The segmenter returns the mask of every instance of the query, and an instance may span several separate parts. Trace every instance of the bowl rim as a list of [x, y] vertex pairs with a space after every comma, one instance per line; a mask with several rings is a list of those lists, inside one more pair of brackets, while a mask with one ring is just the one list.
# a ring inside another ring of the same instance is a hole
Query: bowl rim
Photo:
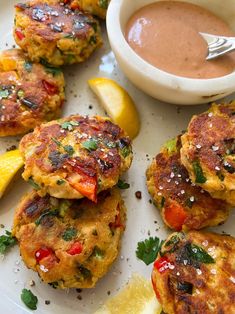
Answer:
[[[152, 65], [140, 57], [128, 44], [123, 33], [120, 18], [121, 10], [126, 0], [112, 0], [110, 3], [108, 8], [106, 22], [108, 35], [113, 51], [119, 53], [124, 61], [136, 72], [141, 73], [141, 75], [156, 83], [168, 88], [187, 92], [188, 93], [193, 93], [199, 95], [205, 94], [205, 97], [212, 97], [225, 94], [235, 88], [235, 71], [224, 76], [216, 78], [204, 79], [190, 78], [174, 75], [158, 68]], [[130, 64], [129, 60], [133, 60]], [[152, 1], [154, 4], [155, 0]]]

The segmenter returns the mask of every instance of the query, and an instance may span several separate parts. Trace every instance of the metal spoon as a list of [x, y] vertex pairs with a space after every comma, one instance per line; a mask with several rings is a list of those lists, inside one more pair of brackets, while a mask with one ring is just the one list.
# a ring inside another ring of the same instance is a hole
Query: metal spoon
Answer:
[[208, 45], [208, 54], [206, 58], [206, 60], [211, 60], [225, 54], [234, 50], [235, 50], [235, 37], [229, 37], [213, 35], [205, 33], [200, 33], [207, 43]]

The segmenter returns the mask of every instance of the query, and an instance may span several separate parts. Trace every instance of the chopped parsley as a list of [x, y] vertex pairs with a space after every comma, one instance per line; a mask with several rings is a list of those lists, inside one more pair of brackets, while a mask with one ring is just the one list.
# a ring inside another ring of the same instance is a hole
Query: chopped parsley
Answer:
[[64, 241], [71, 241], [77, 234], [77, 230], [74, 228], [69, 228], [67, 229], [63, 232], [62, 237]]
[[205, 250], [198, 246], [194, 244], [190, 244], [192, 245], [189, 248], [189, 252], [192, 259], [199, 262], [207, 264], [214, 263], [215, 263], [214, 257], [213, 259]]
[[63, 185], [66, 181], [62, 179], [58, 179], [60, 180], [57, 180], [56, 184], [57, 182], [57, 185]]
[[89, 151], [94, 151], [98, 148], [97, 141], [98, 140], [93, 139], [89, 139], [91, 140], [88, 140], [82, 143], [82, 146]]
[[41, 188], [33, 179], [32, 175], [27, 181], [31, 186], [32, 184], [32, 187], [36, 190], [40, 190]]
[[146, 241], [138, 242], [136, 253], [137, 258], [138, 258], [143, 261], [146, 265], [148, 265], [154, 262], [158, 254], [161, 249], [162, 245], [164, 241], [161, 241], [158, 237], [152, 238], [154, 237], [149, 237], [151, 238], [144, 240]]
[[108, 7], [108, 0], [99, 0], [98, 3], [99, 7], [105, 9], [109, 8]]
[[12, 236], [11, 232], [10, 232], [6, 230], [5, 233], [5, 235], [1, 235], [0, 238], [0, 254], [5, 254], [9, 248], [13, 246], [17, 243], [16, 238]]
[[203, 173], [203, 171], [200, 165], [199, 161], [194, 161], [192, 164], [194, 173], [195, 175], [195, 183], [205, 183], [207, 180]]
[[92, 256], [93, 256], [98, 259], [102, 259], [104, 256], [104, 251], [102, 250], [97, 246], [95, 246], [93, 251]]
[[0, 99], [4, 99], [8, 98], [9, 94], [9, 91], [6, 89], [2, 90], [0, 90]]
[[41, 58], [40, 62], [44, 67], [46, 72], [53, 75], [54, 76], [58, 75], [62, 73], [62, 70], [60, 68], [52, 67], [47, 62], [45, 59]]
[[31, 72], [33, 64], [32, 66], [32, 63], [29, 61], [25, 61], [24, 65], [24, 69], [28, 72]]
[[128, 157], [130, 155], [131, 151], [129, 147], [125, 147], [121, 149], [121, 153], [124, 158]]
[[91, 275], [92, 275], [90, 270], [81, 265], [78, 267], [78, 268], [85, 280], [86, 279], [87, 279], [91, 277]]
[[89, 44], [96, 44], [97, 43], [97, 39], [96, 36], [91, 36], [89, 42]]
[[131, 185], [119, 179], [117, 185], [118, 188], [123, 189], [128, 189], [130, 186]]
[[58, 146], [61, 147], [62, 145], [56, 138], [52, 137], [51, 136], [52, 141]]
[[41, 224], [45, 217], [52, 216], [50, 217], [57, 216], [58, 214], [58, 210], [49, 210], [44, 212], [38, 217], [40, 218], [36, 219], [35, 223], [37, 226]]
[[38, 299], [30, 290], [24, 289], [23, 288], [21, 295], [21, 299], [26, 306], [30, 309], [32, 310], [36, 310], [37, 308]]
[[75, 152], [72, 146], [70, 145], [66, 145], [64, 146], [63, 147], [64, 149], [71, 157]]
[[61, 128], [67, 130], [71, 131], [73, 130], [75, 126], [79, 126], [79, 122], [73, 121], [67, 121], [61, 124]]

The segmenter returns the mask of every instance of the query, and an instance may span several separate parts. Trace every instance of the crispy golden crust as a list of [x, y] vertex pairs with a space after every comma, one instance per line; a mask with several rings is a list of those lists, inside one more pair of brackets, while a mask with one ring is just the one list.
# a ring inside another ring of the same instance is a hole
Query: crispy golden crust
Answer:
[[[154, 264], [154, 268], [152, 274], [152, 281], [156, 294], [162, 305], [164, 312], [168, 314], [195, 314], [228, 313], [235, 313], [235, 240], [232, 236], [221, 235], [210, 233], [200, 233], [196, 231], [192, 231], [187, 234], [177, 233], [172, 234], [167, 240], [164, 245], [161, 252]], [[205, 256], [205, 253], [210, 255]]]
[[233, 158], [235, 150], [235, 101], [228, 105], [221, 105], [213, 104], [209, 111], [193, 117], [189, 124], [188, 130], [182, 137], [181, 161], [187, 169], [193, 182], [195, 182], [209, 192], [214, 197], [223, 199], [235, 206], [235, 163]]
[[61, 200], [46, 196], [42, 199], [35, 191], [23, 198], [16, 211], [14, 219], [13, 233], [19, 241], [21, 255], [27, 267], [37, 272], [44, 282], [51, 283], [54, 287], [65, 288], [90, 288], [94, 286], [99, 279], [105, 275], [111, 265], [117, 257], [120, 247], [120, 242], [123, 231], [125, 227], [125, 208], [119, 192], [116, 188], [100, 193], [97, 205], [85, 199], [81, 200]]
[[114, 124], [107, 118], [97, 117], [90, 118], [76, 115], [44, 124], [35, 129], [33, 133], [27, 135], [21, 140], [19, 148], [23, 155], [25, 160], [25, 169], [22, 177], [27, 181], [33, 179], [38, 186], [39, 193], [42, 197], [47, 193], [55, 197], [62, 198], [81, 198], [85, 196], [96, 202], [97, 193], [113, 186], [118, 182], [120, 175], [130, 167], [132, 159], [131, 141], [124, 131]]
[[172, 152], [165, 146], [153, 161], [147, 171], [147, 184], [149, 192], [153, 198], [157, 207], [161, 210], [161, 214], [164, 221], [169, 227], [178, 231], [182, 230], [200, 229], [209, 226], [214, 226], [223, 223], [227, 218], [229, 213], [228, 204], [225, 202], [217, 199], [213, 199], [210, 194], [200, 188], [191, 182], [187, 171], [180, 161], [180, 150], [181, 146], [180, 135], [176, 140], [172, 142], [175, 146]]
[[73, 8], [78, 8], [93, 15], [97, 16], [103, 19], [105, 19], [108, 6], [110, 2], [110, 0], [63, 0], [64, 3], [69, 3], [69, 5]]
[[99, 24], [92, 16], [77, 10], [72, 10], [68, 5], [62, 5], [56, 0], [34, 0], [24, 3], [20, 3], [16, 5], [16, 10], [14, 36], [17, 43], [23, 50], [27, 52], [31, 60], [38, 61], [43, 60], [52, 65], [57, 66], [85, 61], [95, 49], [102, 44], [101, 34]]
[[0, 136], [11, 136], [25, 133], [31, 130], [35, 127], [43, 122], [49, 121], [58, 117], [59, 116], [64, 99], [64, 80], [63, 73], [58, 69], [49, 69], [40, 64], [31, 63], [19, 49], [13, 49], [1, 52], [0, 57]]

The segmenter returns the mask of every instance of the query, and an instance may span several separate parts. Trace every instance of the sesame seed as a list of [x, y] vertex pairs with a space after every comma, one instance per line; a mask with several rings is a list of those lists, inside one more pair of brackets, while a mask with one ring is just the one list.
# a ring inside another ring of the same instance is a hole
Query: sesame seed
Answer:
[[163, 190], [163, 187], [161, 186], [158, 187], [160, 188], [158, 189]]
[[202, 242], [202, 245], [206, 247], [208, 246], [208, 241], [206, 240]]
[[200, 144], [196, 144], [196, 148], [199, 149], [202, 147]]
[[185, 192], [184, 190], [181, 190], [181, 193], [182, 195], [186, 193]]
[[163, 194], [160, 192], [158, 192], [157, 195], [160, 196]]
[[211, 269], [211, 271], [210, 272], [215, 275], [217, 273], [216, 270], [217, 269]]
[[170, 178], [174, 178], [174, 176], [175, 176], [173, 172], [171, 172], [170, 177]]
[[213, 115], [213, 113], [211, 111], [208, 115], [208, 117], [212, 117]]
[[211, 129], [213, 127], [212, 123], [210, 123], [209, 126]]
[[174, 184], [179, 185], [179, 182], [177, 181], [174, 182], [176, 183]]
[[41, 270], [46, 273], [46, 272], [50, 271], [43, 265], [41, 265], [39, 266], [40, 270]]
[[219, 147], [217, 146], [212, 146], [212, 150], [214, 151], [218, 151], [219, 149]]
[[170, 183], [171, 181], [171, 179], [167, 179], [167, 182]]
[[231, 282], [232, 281], [235, 285], [235, 278], [232, 276], [229, 278]]
[[221, 170], [220, 167], [216, 166], [215, 169], [215, 170], [220, 171]]
[[198, 275], [201, 275], [202, 273], [203, 272], [199, 269], [196, 269]]

